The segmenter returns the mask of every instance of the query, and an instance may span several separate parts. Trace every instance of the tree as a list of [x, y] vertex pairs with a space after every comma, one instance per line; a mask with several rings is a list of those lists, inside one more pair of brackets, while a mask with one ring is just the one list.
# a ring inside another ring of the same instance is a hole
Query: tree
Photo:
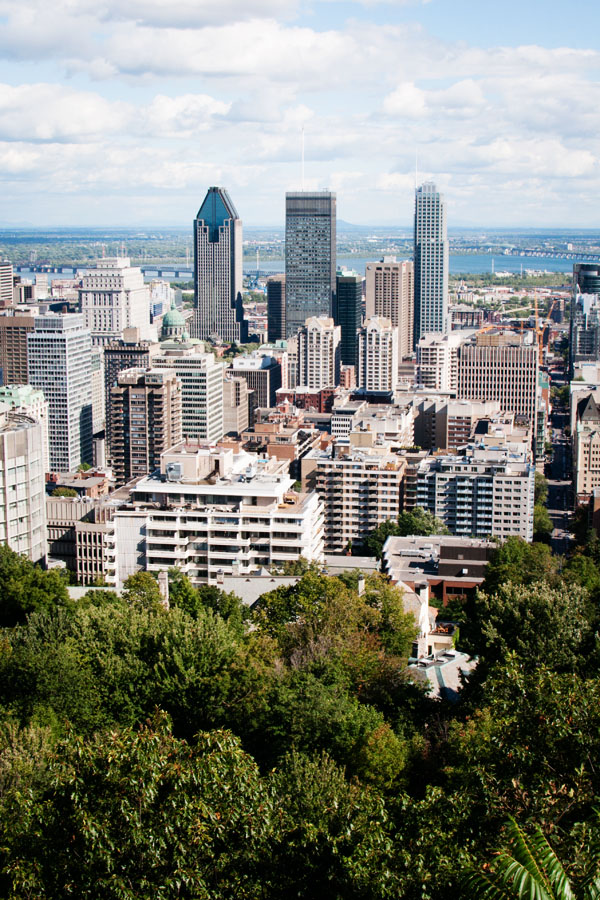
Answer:
[[537, 543], [531, 544], [516, 536], [511, 536], [494, 551], [486, 569], [486, 574], [483, 588], [486, 592], [491, 593], [508, 582], [524, 585], [532, 584], [538, 581], [544, 581], [552, 585], [558, 583], [557, 570], [557, 562], [550, 549], [546, 544]]
[[193, 898], [254, 900], [265, 895], [262, 879], [262, 862], [274, 824], [273, 800], [261, 779], [256, 764], [243, 752], [237, 739], [224, 732], [199, 735], [192, 745], [172, 737], [165, 716], [159, 716], [140, 730], [127, 729], [98, 734], [86, 742], [72, 734], [60, 745], [50, 763], [50, 785], [40, 797], [15, 792], [9, 807], [10, 834], [2, 827], [2, 845], [8, 848], [5, 870], [10, 897], [39, 896], [54, 900], [68, 896], [122, 900]]
[[536, 503], [534, 507], [534, 539], [537, 541], [548, 541], [553, 531], [554, 526], [549, 514], [545, 506]]
[[465, 892], [467, 897], [485, 900], [570, 900], [596, 900], [600, 891], [600, 874], [597, 864], [582, 885], [577, 886], [570, 882], [564, 867], [555, 851], [539, 827], [529, 834], [511, 818], [506, 827], [509, 849], [501, 851], [484, 870], [472, 869], [465, 874]]
[[52, 492], [52, 497], [62, 498], [73, 498], [78, 496], [78, 493], [75, 489], [66, 487], [56, 487]]
[[137, 603], [149, 608], [162, 605], [163, 600], [157, 580], [151, 573], [144, 571], [140, 571], [128, 577], [124, 583], [123, 598], [127, 603]]
[[389, 520], [380, 524], [363, 540], [362, 551], [381, 560], [383, 547], [388, 536], [395, 536], [449, 534], [448, 530], [442, 521], [429, 512], [419, 507], [415, 507], [412, 511], [405, 511], [400, 514], [397, 521]]
[[26, 620], [27, 615], [37, 610], [50, 610], [60, 607], [70, 610], [73, 606], [68, 593], [64, 576], [57, 570], [45, 571], [39, 566], [10, 549], [7, 544], [0, 544], [0, 627], [11, 627]]
[[540, 472], [536, 471], [535, 476], [534, 502], [543, 506], [546, 504], [548, 493], [548, 481]]

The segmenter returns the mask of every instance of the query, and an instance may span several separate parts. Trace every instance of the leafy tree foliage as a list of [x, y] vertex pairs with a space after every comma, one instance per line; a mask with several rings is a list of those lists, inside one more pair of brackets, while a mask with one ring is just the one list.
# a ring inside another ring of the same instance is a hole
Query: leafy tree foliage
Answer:
[[78, 496], [76, 489], [65, 487], [56, 487], [52, 492], [52, 497], [75, 498]]
[[46, 571], [13, 551], [5, 544], [0, 544], [0, 626], [9, 627], [24, 621], [27, 615], [37, 610], [51, 610], [57, 607], [69, 608], [70, 602], [65, 580], [58, 570]]
[[549, 540], [554, 527], [548, 511], [544, 505], [536, 503], [534, 507], [534, 539], [538, 541], [545, 541]]
[[534, 503], [544, 506], [546, 503], [548, 496], [548, 481], [541, 472], [536, 471], [535, 474]]
[[400, 514], [397, 521], [391, 520], [384, 522], [372, 531], [363, 541], [360, 552], [381, 559], [384, 544], [389, 536], [427, 535], [442, 534], [449, 534], [448, 530], [442, 521], [427, 511], [419, 507], [415, 507], [412, 511], [405, 511]]
[[492, 593], [500, 587], [509, 582], [525, 586], [534, 584], [540, 580], [552, 585], [558, 583], [557, 572], [557, 562], [548, 546], [540, 543], [529, 544], [521, 538], [514, 536], [509, 538], [495, 550], [486, 570], [485, 581], [483, 587], [486, 592]]

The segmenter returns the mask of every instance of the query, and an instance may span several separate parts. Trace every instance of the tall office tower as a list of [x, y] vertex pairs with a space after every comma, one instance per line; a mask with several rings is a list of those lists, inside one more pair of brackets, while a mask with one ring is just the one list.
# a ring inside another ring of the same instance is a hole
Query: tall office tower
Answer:
[[232, 362], [231, 374], [235, 377], [240, 377], [246, 380], [249, 390], [254, 391], [254, 408], [270, 408], [276, 406], [276, 393], [282, 384], [281, 365], [274, 357], [261, 355], [255, 351], [250, 355], [237, 357]]
[[118, 485], [123, 484], [134, 478], [151, 473], [160, 466], [160, 454], [182, 440], [182, 386], [173, 369], [129, 369], [119, 373], [116, 384], [111, 389], [111, 406], [112, 464]]
[[0, 415], [0, 543], [7, 544], [16, 552], [27, 556], [31, 561], [45, 563], [47, 551], [45, 473], [42, 425], [36, 419], [14, 411], [5, 410]]
[[286, 194], [286, 228], [285, 251], [286, 287], [286, 335], [290, 337], [295, 335], [310, 316], [332, 316], [334, 310], [336, 266], [336, 193], [324, 192], [294, 192]]
[[226, 342], [247, 342], [247, 326], [242, 305], [243, 273], [242, 223], [226, 190], [218, 187], [210, 187], [194, 222], [194, 277], [195, 309], [191, 327], [192, 338], [201, 339], [217, 337]]
[[125, 328], [135, 327], [143, 329], [149, 325], [150, 318], [150, 295], [140, 268], [131, 266], [129, 258], [121, 257], [98, 259], [95, 269], [83, 276], [80, 294], [81, 310], [84, 316], [85, 326], [91, 333], [93, 345], [103, 346], [112, 341], [120, 339]]
[[446, 207], [444, 197], [436, 189], [435, 184], [428, 182], [416, 189], [414, 231], [414, 337], [413, 346], [415, 347], [422, 336], [433, 332], [445, 333], [449, 330], [448, 289], [449, 254], [447, 232]]
[[49, 405], [49, 450], [50, 470], [60, 472], [74, 471], [82, 462], [92, 462], [92, 423], [91, 338], [89, 330], [85, 328], [83, 315], [49, 313], [35, 317], [35, 329], [28, 334], [28, 354], [29, 384], [42, 390]]
[[0, 308], [6, 308], [12, 306], [13, 302], [13, 270], [12, 263], [6, 260], [0, 260]]
[[184, 437], [195, 438], [210, 443], [219, 441], [224, 433], [223, 416], [223, 363], [217, 361], [212, 353], [205, 353], [202, 345], [184, 343], [178, 346], [168, 346], [161, 348], [160, 354], [153, 357], [152, 368], [165, 368], [174, 370], [182, 385], [182, 433]]
[[360, 330], [358, 342], [358, 376], [357, 381], [358, 387], [366, 391], [379, 392], [388, 392], [393, 391], [397, 388], [398, 380], [398, 331], [388, 319], [376, 315], [366, 320], [365, 327]]
[[29, 380], [27, 361], [27, 336], [34, 328], [34, 319], [33, 315], [3, 313], [0, 317], [0, 365], [2, 380], [2, 384], [27, 384]]
[[380, 262], [366, 264], [366, 317], [379, 316], [389, 319], [398, 330], [398, 344], [399, 362], [408, 357], [413, 349], [414, 315], [414, 265], [412, 261], [397, 261], [395, 256], [384, 256]]
[[307, 319], [305, 326], [298, 332], [298, 386], [307, 387], [312, 390], [318, 390], [338, 386], [340, 382], [341, 344], [341, 329], [339, 325], [335, 325], [333, 319], [325, 316], [315, 316]]
[[481, 400], [493, 400], [498, 402], [502, 411], [510, 412], [527, 420], [530, 426], [534, 428], [538, 399], [539, 349], [537, 343], [530, 340], [532, 333], [524, 336], [512, 333], [484, 333], [480, 332], [470, 341], [462, 344], [458, 351], [458, 399]]
[[285, 339], [286, 336], [285, 313], [286, 294], [285, 289], [285, 275], [272, 275], [267, 280], [267, 318], [268, 340], [270, 342]]
[[341, 327], [341, 363], [346, 366], [352, 366], [357, 367], [357, 337], [362, 321], [362, 277], [353, 271], [339, 270], [336, 276], [336, 284], [335, 323]]

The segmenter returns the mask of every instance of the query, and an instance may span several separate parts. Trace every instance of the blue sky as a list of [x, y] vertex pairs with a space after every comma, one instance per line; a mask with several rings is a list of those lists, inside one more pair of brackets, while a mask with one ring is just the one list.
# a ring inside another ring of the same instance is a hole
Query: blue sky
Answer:
[[0, 224], [27, 222], [38, 225], [184, 225], [192, 219], [209, 184], [226, 185], [245, 223], [282, 224], [285, 190], [299, 188], [301, 132], [305, 130], [306, 187], [337, 190], [339, 217], [354, 223], [407, 225], [412, 217], [416, 152], [420, 179], [434, 179], [447, 196], [450, 225], [600, 227], [600, 17], [593, 3], [511, 0], [498, 4], [459, 0], [366, 0], [362, 2], [283, 0], [63, 0], [0, 0]]

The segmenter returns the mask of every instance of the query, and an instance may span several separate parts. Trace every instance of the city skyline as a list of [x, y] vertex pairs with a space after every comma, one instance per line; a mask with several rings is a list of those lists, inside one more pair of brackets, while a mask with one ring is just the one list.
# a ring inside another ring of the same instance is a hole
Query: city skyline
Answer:
[[211, 184], [226, 184], [247, 224], [271, 224], [283, 220], [285, 192], [301, 188], [301, 134], [305, 134], [305, 188], [336, 191], [340, 218], [349, 222], [384, 225], [410, 222], [417, 154], [419, 182], [433, 179], [447, 198], [449, 220], [457, 226], [516, 225], [599, 226], [595, 198], [600, 190], [598, 84], [597, 11], [581, 1], [521, 4], [508, 0], [494, 19], [473, 0], [415, 2], [314, 2], [254, 0], [243, 5], [231, 0], [218, 8], [177, 0], [166, 9], [154, 2], [61, 0], [47, 10], [39, 0], [0, 1], [0, 167], [3, 198], [0, 225], [184, 224], [195, 214], [195, 198]]

